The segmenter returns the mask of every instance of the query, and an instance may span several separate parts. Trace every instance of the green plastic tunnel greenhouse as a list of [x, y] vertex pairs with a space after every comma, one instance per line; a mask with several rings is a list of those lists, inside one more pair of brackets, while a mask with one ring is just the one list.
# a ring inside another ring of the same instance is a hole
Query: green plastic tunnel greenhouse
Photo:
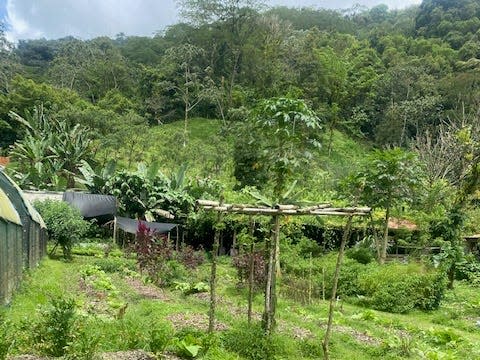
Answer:
[[23, 270], [27, 268], [34, 268], [46, 253], [46, 232], [45, 225], [40, 215], [24, 197], [20, 188], [0, 169], [0, 303], [8, 303], [13, 292], [19, 284], [21, 280]]

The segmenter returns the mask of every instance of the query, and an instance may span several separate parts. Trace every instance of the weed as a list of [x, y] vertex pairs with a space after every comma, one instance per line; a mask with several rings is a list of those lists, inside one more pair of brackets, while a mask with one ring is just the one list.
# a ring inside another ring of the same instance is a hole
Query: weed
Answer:
[[161, 323], [153, 323], [149, 325], [148, 336], [148, 346], [150, 351], [156, 354], [163, 352], [172, 340], [172, 335], [173, 331], [171, 326], [169, 324]]
[[185, 295], [196, 294], [194, 293], [208, 292], [210, 288], [208, 284], [204, 282], [189, 283], [185, 282], [174, 282], [174, 288], [175, 290], [179, 290]]
[[85, 360], [90, 360], [95, 359], [96, 354], [98, 350], [100, 344], [102, 340], [102, 336], [92, 331], [92, 329], [88, 327], [88, 318], [82, 318], [77, 320], [75, 324], [75, 328], [73, 333], [72, 340], [68, 346], [66, 359]]
[[61, 356], [65, 355], [67, 345], [72, 341], [73, 337], [72, 331], [75, 318], [75, 309], [76, 307], [74, 299], [54, 298], [50, 300], [50, 306], [42, 312], [42, 317], [40, 321], [34, 325], [33, 334], [34, 340], [41, 353], [50, 356]]
[[134, 259], [128, 259], [120, 257], [110, 257], [106, 258], [101, 258], [97, 259], [92, 263], [96, 266], [101, 270], [108, 273], [116, 273], [114, 272], [124, 273], [126, 269], [128, 271], [136, 271], [136, 265]]
[[252, 326], [243, 326], [237, 327], [225, 333], [223, 340], [224, 340], [224, 345], [226, 349], [237, 353], [242, 357], [251, 360], [267, 360], [274, 359], [276, 353], [282, 353], [282, 350], [278, 348], [276, 339], [274, 335], [269, 336], [265, 335], [264, 331], [259, 325], [254, 325]]
[[4, 320], [2, 315], [0, 315], [0, 360], [5, 360], [9, 351], [12, 342], [11, 340], [9, 331], [10, 327], [10, 323]]

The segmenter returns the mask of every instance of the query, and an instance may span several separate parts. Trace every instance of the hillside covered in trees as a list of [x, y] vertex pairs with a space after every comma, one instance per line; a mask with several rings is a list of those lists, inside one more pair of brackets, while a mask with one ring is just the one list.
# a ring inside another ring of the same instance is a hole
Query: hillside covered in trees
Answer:
[[22, 138], [22, 132], [8, 114], [11, 110], [22, 116], [40, 102], [51, 115], [90, 127], [104, 143], [123, 142], [119, 134], [123, 129], [157, 125], [188, 117], [221, 118], [225, 123], [241, 120], [245, 113], [258, 99], [285, 96], [305, 99], [324, 122], [326, 129], [340, 129], [356, 137], [368, 139], [378, 146], [391, 145], [407, 146], [416, 137], [446, 121], [461, 122], [478, 110], [478, 78], [480, 51], [480, 4], [473, 0], [450, 1], [424, 0], [421, 5], [392, 11], [382, 4], [371, 9], [355, 8], [339, 11], [306, 8], [296, 9], [281, 7], [267, 9], [256, 1], [239, 1], [232, 8], [227, 1], [185, 1], [180, 1], [184, 22], [172, 26], [152, 37], [130, 37], [120, 33], [115, 39], [102, 37], [89, 40], [66, 38], [54, 40], [22, 40], [14, 47], [2, 37], [0, 117], [2, 121], [0, 144], [5, 154], [15, 140]]
[[[48, 225], [51, 255], [28, 280], [10, 308], [0, 313], [0, 357], [33, 352], [40, 355], [92, 359], [95, 352], [144, 349], [161, 355], [174, 353], [183, 358], [224, 359], [299, 359], [338, 358], [433, 359], [480, 358], [479, 325], [480, 248], [479, 243], [479, 235], [480, 163], [480, 4], [479, 0], [423, 0], [420, 5], [392, 11], [384, 5], [336, 10], [309, 8], [268, 7], [258, 0], [177, 0], [183, 20], [151, 37], [129, 36], [22, 40], [13, 45], [0, 32], [0, 160], [9, 162], [5, 169], [23, 189], [60, 190], [74, 189], [115, 196], [117, 215], [137, 220], [136, 236], [117, 238], [117, 220], [112, 214], [113, 243], [110, 230], [89, 222], [63, 202], [47, 201], [34, 204]], [[141, 221], [175, 221], [175, 234], [158, 234]], [[248, 284], [248, 326], [240, 320]], [[57, 246], [62, 248], [64, 261], [58, 261]], [[33, 327], [22, 320], [33, 314]]]

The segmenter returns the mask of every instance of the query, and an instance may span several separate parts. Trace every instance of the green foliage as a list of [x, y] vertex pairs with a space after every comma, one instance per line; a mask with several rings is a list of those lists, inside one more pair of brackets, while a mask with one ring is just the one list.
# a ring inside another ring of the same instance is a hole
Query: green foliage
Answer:
[[476, 287], [480, 286], [480, 264], [477, 258], [471, 253], [470, 256], [466, 256], [461, 262], [457, 262], [455, 270], [456, 270], [455, 277], [459, 280], [467, 280], [471, 285]]
[[49, 239], [62, 248], [64, 257], [67, 259], [72, 259], [72, 248], [74, 243], [79, 242], [88, 229], [90, 225], [88, 222], [84, 221], [79, 211], [63, 201], [46, 200], [44, 201], [37, 201], [33, 204], [44, 220], [48, 231]]
[[344, 196], [350, 199], [355, 204], [363, 204], [371, 207], [374, 209], [385, 209], [385, 217], [383, 225], [383, 239], [377, 243], [377, 251], [378, 259], [381, 263], [385, 263], [388, 241], [388, 222], [393, 208], [404, 204], [412, 203], [417, 192], [421, 187], [421, 171], [415, 155], [398, 148], [394, 148], [386, 150], [375, 150], [366, 160], [361, 171], [352, 174], [342, 182], [341, 187]]
[[210, 288], [208, 284], [204, 282], [199, 282], [191, 283], [174, 281], [173, 284], [173, 288], [176, 290], [180, 290], [184, 295], [188, 295], [197, 293], [208, 292]]
[[413, 200], [414, 192], [419, 185], [419, 180], [420, 171], [416, 162], [415, 154], [406, 152], [399, 148], [394, 148], [387, 150], [377, 150], [372, 153], [365, 162], [363, 170], [351, 176], [346, 183], [346, 193], [351, 195], [357, 202], [377, 208], [391, 208], [396, 205], [408, 202]]
[[0, 360], [5, 360], [6, 358], [12, 343], [11, 334], [10, 335], [11, 329], [11, 324], [7, 321], [5, 321], [2, 314], [0, 314]]
[[365, 302], [374, 308], [380, 310], [393, 312], [404, 313], [416, 308], [424, 310], [438, 309], [446, 288], [446, 280], [443, 274], [414, 263], [406, 265], [392, 263], [387, 265], [379, 266], [375, 264], [369, 265], [367, 269], [359, 275], [358, 281], [358, 285], [362, 294], [366, 297]]
[[282, 344], [276, 336], [276, 335], [267, 336], [259, 325], [249, 325], [251, 326], [237, 327], [226, 332], [223, 337], [223, 345], [230, 351], [235, 352], [246, 359], [252, 360], [275, 359], [276, 354], [282, 353]]
[[15, 165], [15, 173], [21, 185], [37, 188], [58, 188], [60, 184], [60, 178], [64, 179], [67, 189], [75, 186], [74, 175], [78, 174], [81, 163], [91, 156], [90, 149], [91, 145], [90, 130], [77, 124], [71, 127], [66, 121], [53, 118], [44, 111], [43, 104], [36, 107], [31, 115], [27, 110], [24, 118], [14, 112], [10, 112], [10, 116], [22, 125], [26, 132], [23, 138], [15, 143], [12, 148], [11, 155]]
[[345, 254], [348, 258], [352, 259], [362, 264], [367, 264], [373, 261], [374, 261], [374, 256], [371, 250], [371, 249], [365, 247], [359, 246], [347, 250]]
[[[253, 149], [252, 155], [245, 154], [245, 158], [235, 165], [236, 167], [249, 166], [263, 169], [272, 182], [275, 201], [279, 201], [286, 190], [289, 182], [293, 178], [296, 171], [300, 166], [305, 164], [313, 158], [312, 150], [320, 147], [319, 137], [320, 121], [316, 115], [307, 105], [304, 101], [285, 98], [273, 98], [259, 102], [250, 115], [250, 129], [242, 136], [251, 137], [249, 149]], [[252, 166], [252, 159], [247, 159], [248, 155], [256, 158], [258, 153], [258, 158]], [[236, 170], [237, 174], [241, 174], [243, 170]], [[256, 180], [262, 180], [262, 176]]]
[[148, 347], [150, 351], [156, 354], [162, 353], [172, 341], [172, 329], [170, 325], [165, 323], [157, 322], [153, 322], [148, 328]]
[[137, 270], [136, 263], [134, 259], [128, 259], [121, 257], [114, 257], [108, 256], [110, 257], [95, 259], [93, 265], [98, 267], [99, 269], [108, 273], [112, 273], [119, 272], [119, 273], [126, 272], [131, 272]]
[[74, 299], [56, 298], [52, 298], [48, 308], [43, 311], [41, 320], [33, 326], [34, 328], [33, 332], [34, 342], [39, 351], [45, 355], [58, 357], [64, 355], [66, 352], [68, 344], [72, 341], [73, 337], [72, 333], [74, 326], [76, 307]]
[[183, 339], [176, 343], [177, 348], [177, 352], [181, 357], [190, 358], [196, 358], [202, 348], [200, 345], [197, 345], [191, 342], [189, 338], [185, 338], [187, 339]]
[[185, 218], [193, 208], [194, 199], [189, 195], [185, 178], [186, 167], [181, 167], [178, 173], [169, 178], [159, 172], [158, 163], [154, 163], [147, 168], [144, 163], [139, 163], [136, 172], [120, 171], [110, 178], [102, 189], [103, 193], [108, 193], [116, 196], [125, 215], [135, 218], [147, 218], [147, 220], [152, 221], [158, 217], [157, 210], [164, 210], [169, 211], [174, 214], [176, 218]]

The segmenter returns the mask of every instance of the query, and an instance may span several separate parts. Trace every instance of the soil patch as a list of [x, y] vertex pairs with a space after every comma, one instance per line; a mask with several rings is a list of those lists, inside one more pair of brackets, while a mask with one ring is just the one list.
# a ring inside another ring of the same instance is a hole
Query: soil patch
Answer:
[[126, 277], [125, 281], [131, 288], [141, 296], [147, 299], [157, 300], [164, 301], [170, 301], [170, 299], [162, 290], [157, 287], [153, 285], [146, 285], [138, 278], [130, 277]]
[[[186, 314], [179, 313], [175, 314], [167, 315], [166, 319], [170, 321], [174, 327], [174, 328], [179, 329], [185, 327], [192, 327], [196, 328], [200, 330], [207, 331], [208, 327], [209, 320], [207, 315], [203, 314], [191, 314], [193, 313]], [[228, 326], [216, 320], [215, 325], [215, 331], [224, 331], [228, 329]]]

